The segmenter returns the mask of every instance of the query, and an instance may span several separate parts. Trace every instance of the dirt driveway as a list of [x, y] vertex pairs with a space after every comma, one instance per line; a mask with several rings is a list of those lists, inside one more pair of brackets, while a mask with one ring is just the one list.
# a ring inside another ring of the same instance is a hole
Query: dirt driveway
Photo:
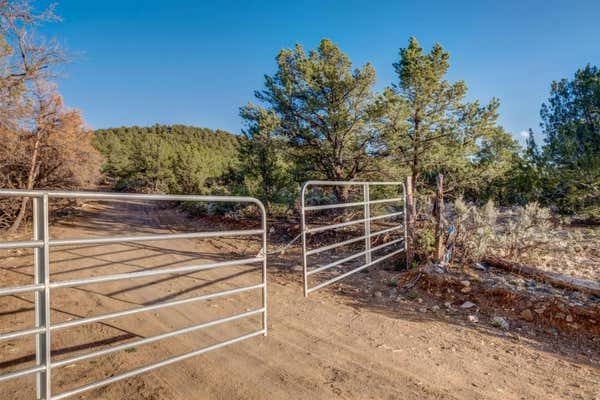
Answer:
[[[434, 312], [419, 312], [418, 306], [389, 309], [357, 304], [332, 288], [302, 298], [300, 275], [289, 261], [300, 259], [294, 251], [284, 259], [274, 259], [269, 275], [269, 336], [258, 336], [73, 398], [130, 399], [480, 399], [600, 399], [599, 355], [582, 348], [576, 356], [563, 354], [555, 344], [459, 321], [438, 318]], [[186, 240], [61, 248], [51, 252], [52, 280], [57, 280], [242, 257], [258, 252], [258, 243], [226, 239], [220, 240]], [[52, 322], [57, 322], [146, 304], [259, 283], [259, 271], [250, 267], [232, 267], [177, 276], [157, 277], [53, 291]], [[206, 321], [259, 307], [259, 293], [250, 293], [186, 305], [59, 331], [51, 337], [55, 360]], [[259, 316], [59, 368], [52, 373], [55, 393], [116, 374], [259, 328]], [[104, 234], [165, 233], [194, 223], [174, 210], [134, 202], [88, 203], [79, 214], [53, 224], [52, 237], [78, 237]], [[32, 296], [21, 295], [0, 300], [0, 331], [21, 329], [32, 326]], [[31, 253], [10, 251], [2, 253], [0, 279], [5, 286], [31, 283]], [[3, 372], [30, 366], [35, 362], [32, 339], [0, 343], [0, 367]], [[0, 384], [0, 399], [35, 399], [33, 377]], [[204, 221], [201, 229], [216, 229]]]

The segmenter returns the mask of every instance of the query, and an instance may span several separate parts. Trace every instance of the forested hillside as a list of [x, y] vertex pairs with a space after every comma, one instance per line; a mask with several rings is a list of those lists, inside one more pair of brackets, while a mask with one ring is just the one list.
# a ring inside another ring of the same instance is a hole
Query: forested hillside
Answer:
[[155, 125], [150, 127], [123, 127], [97, 130], [94, 145], [106, 159], [102, 171], [116, 179], [115, 189], [154, 192], [200, 194], [212, 193], [223, 190], [222, 177], [227, 174], [236, 166], [238, 158], [238, 137], [224, 131], [180, 125]]

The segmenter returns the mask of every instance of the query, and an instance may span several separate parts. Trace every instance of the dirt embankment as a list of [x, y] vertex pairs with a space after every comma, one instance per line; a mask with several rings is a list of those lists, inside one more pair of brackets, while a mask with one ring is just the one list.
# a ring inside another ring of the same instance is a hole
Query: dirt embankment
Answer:
[[[404, 294], [399, 287], [377, 288], [385, 271], [382, 266], [304, 298], [301, 293], [301, 274], [296, 270], [301, 255], [294, 248], [284, 256], [272, 256], [269, 269], [269, 335], [246, 341], [83, 394], [78, 398], [133, 399], [525, 399], [600, 399], [600, 352], [593, 342], [570, 341], [569, 336], [497, 328], [482, 319], [478, 324], [468, 321], [468, 315], [446, 307], [420, 287]], [[231, 239], [133, 243], [62, 248], [52, 252], [52, 280], [57, 280], [243, 257], [258, 252], [258, 243]], [[52, 321], [56, 322], [259, 282], [259, 272], [242, 266], [182, 275], [106, 283], [53, 292]], [[258, 295], [238, 295], [232, 297], [122, 318], [56, 332], [51, 339], [55, 360], [229, 315], [258, 306]], [[235, 336], [259, 326], [257, 317], [245, 320], [60, 368], [52, 373], [55, 393]], [[210, 222], [190, 221], [174, 210], [156, 208], [147, 204], [128, 202], [89, 203], [80, 213], [52, 226], [52, 237], [165, 233], [195, 224], [202, 229], [211, 229]], [[0, 300], [0, 332], [32, 326], [32, 297], [21, 295]], [[31, 283], [31, 252], [5, 252], [0, 263], [0, 278], [4, 286]], [[34, 363], [33, 341], [0, 342], [1, 372], [27, 367]], [[34, 399], [33, 377], [0, 384], [0, 399]]]

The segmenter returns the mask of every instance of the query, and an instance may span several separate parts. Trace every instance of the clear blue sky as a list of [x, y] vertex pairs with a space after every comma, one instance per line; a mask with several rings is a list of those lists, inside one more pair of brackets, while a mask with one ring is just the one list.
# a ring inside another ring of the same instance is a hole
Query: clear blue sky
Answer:
[[440, 42], [451, 54], [450, 80], [464, 79], [469, 87], [469, 98], [486, 102], [495, 95], [501, 101], [500, 122], [519, 139], [520, 132], [531, 127], [538, 131], [540, 105], [547, 97], [551, 81], [570, 76], [587, 63], [600, 64], [600, 1], [397, 1], [199, 1], [59, 0], [57, 12], [65, 21], [44, 28], [43, 33], [56, 38], [78, 56], [75, 62], [65, 68], [65, 77], [59, 83], [67, 105], [81, 109], [88, 124], [95, 128], [137, 124], [180, 123], [239, 132], [242, 127], [237, 108], [253, 99], [253, 91], [262, 87], [264, 74], [274, 72], [276, 52], [298, 42], [309, 48], [315, 47], [321, 38], [330, 38], [348, 54], [356, 66], [370, 61], [377, 70], [377, 88], [381, 89], [395, 80], [392, 64], [398, 57], [398, 48], [406, 46], [409, 36], [416, 36], [424, 48], [429, 49], [434, 42]]

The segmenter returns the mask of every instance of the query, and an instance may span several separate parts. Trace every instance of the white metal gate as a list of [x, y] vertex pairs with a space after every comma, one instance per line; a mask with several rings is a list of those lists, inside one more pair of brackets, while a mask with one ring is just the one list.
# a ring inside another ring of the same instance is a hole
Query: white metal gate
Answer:
[[[157, 195], [76, 192], [0, 190], [0, 197], [28, 197], [33, 199], [33, 239], [25, 241], [0, 241], [0, 250], [25, 248], [34, 249], [34, 282], [30, 285], [0, 288], [0, 297], [35, 292], [35, 327], [0, 334], [0, 341], [36, 335], [36, 362], [35, 366], [0, 375], [0, 382], [35, 374], [37, 378], [37, 399], [61, 399], [115, 382], [197, 355], [259, 335], [267, 335], [267, 303], [266, 272], [267, 261], [266, 214], [262, 203], [255, 198], [226, 196]], [[155, 235], [60, 239], [49, 238], [49, 222], [48, 203], [51, 198], [110, 199], [132, 199], [162, 201], [219, 202], [255, 204], [259, 208], [261, 217], [261, 228], [257, 229], [180, 233]], [[50, 248], [55, 246], [96, 245], [157, 240], [228, 237], [262, 235], [262, 251], [255, 257], [244, 259], [125, 273], [90, 277], [85, 279], [50, 281]], [[178, 300], [162, 302], [117, 312], [87, 317], [54, 324], [50, 320], [50, 302], [53, 289], [73, 287], [98, 283], [170, 274], [186, 273], [262, 262], [262, 283]], [[161, 334], [83, 354], [70, 358], [53, 361], [51, 355], [51, 333], [58, 330], [81, 325], [140, 313], [254, 290], [262, 290], [262, 304], [260, 308]], [[51, 382], [52, 369], [81, 361], [165, 339], [244, 318], [253, 315], [262, 315], [262, 327], [253, 332], [179, 355], [61, 393], [53, 394]]]
[[[393, 256], [406, 251], [406, 223], [405, 190], [403, 182], [363, 182], [341, 181], [306, 181], [302, 187], [301, 192], [301, 219], [304, 287], [304, 295], [345, 278]], [[362, 201], [330, 204], [306, 205], [306, 194], [308, 189], [312, 187], [329, 187], [341, 186], [357, 186], [362, 188]], [[315, 227], [309, 227], [310, 223], [307, 212], [343, 208], [363, 206], [363, 218], [334, 224], [328, 224]], [[350, 226], [359, 224], [363, 225], [363, 235], [313, 249], [308, 249], [307, 235]], [[365, 244], [361, 251], [323, 265], [315, 265], [309, 261], [311, 256], [344, 246], [361, 242]], [[364, 264], [311, 287], [308, 278], [313, 275], [347, 263], [364, 255]], [[374, 186], [396, 186], [402, 190], [401, 197], [394, 197], [370, 200], [370, 189]], [[402, 211], [375, 216], [371, 216], [371, 205], [387, 203], [401, 203]], [[393, 217], [403, 217], [403, 223], [384, 229], [372, 232], [372, 222]], [[404, 236], [385, 243], [372, 247], [372, 238], [389, 233], [400, 230]], [[402, 245], [402, 247], [373, 260], [371, 253], [395, 245]]]

